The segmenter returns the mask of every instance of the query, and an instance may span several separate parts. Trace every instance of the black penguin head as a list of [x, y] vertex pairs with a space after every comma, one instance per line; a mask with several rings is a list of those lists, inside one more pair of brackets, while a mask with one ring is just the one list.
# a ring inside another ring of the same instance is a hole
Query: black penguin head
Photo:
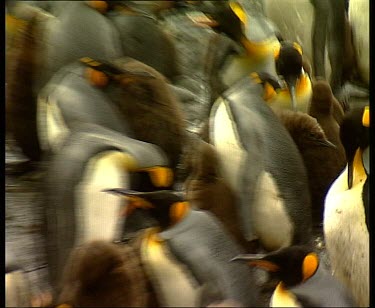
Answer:
[[292, 287], [305, 281], [314, 275], [319, 265], [319, 259], [316, 253], [314, 253], [312, 249], [306, 246], [290, 246], [268, 254], [251, 254], [239, 255], [230, 261], [247, 261], [252, 266], [260, 267], [274, 274], [283, 282], [286, 287]]
[[146, 209], [150, 212], [151, 216], [156, 219], [162, 228], [167, 228], [172, 224], [178, 222], [185, 214], [188, 207], [187, 203], [184, 200], [184, 195], [180, 192], [169, 190], [162, 190], [147, 192], [142, 192], [118, 188], [113, 189], [108, 189], [103, 191], [106, 192], [126, 197], [128, 200], [128, 206]]
[[238, 43], [240, 43], [243, 36], [243, 26], [240, 17], [242, 13], [237, 12], [240, 8], [239, 4], [234, 1], [202, 1], [200, 8], [201, 11], [212, 18], [216, 23], [215, 30], [223, 33]]
[[302, 48], [296, 43], [289, 42], [284, 40], [281, 44], [280, 48], [275, 54], [275, 61], [277, 74], [283, 76], [286, 82], [289, 89], [294, 110], [296, 110], [296, 106], [295, 89], [296, 83], [301, 74], [303, 65], [302, 54]]
[[353, 108], [352, 110], [345, 114], [343, 121], [340, 127], [340, 138], [345, 150], [347, 160], [348, 164], [348, 186], [349, 190], [352, 186], [353, 180], [354, 158], [357, 151], [359, 149], [363, 151], [369, 146], [369, 129], [370, 123], [369, 106], [364, 107]]

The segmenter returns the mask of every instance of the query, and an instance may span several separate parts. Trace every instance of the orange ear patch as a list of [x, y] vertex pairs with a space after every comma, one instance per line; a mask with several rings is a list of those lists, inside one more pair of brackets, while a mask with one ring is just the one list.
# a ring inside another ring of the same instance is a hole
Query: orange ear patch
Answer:
[[302, 48], [298, 43], [294, 42], [293, 45], [293, 46], [300, 54], [301, 56], [302, 54]]
[[170, 217], [173, 225], [174, 224], [178, 222], [185, 216], [189, 209], [189, 205], [188, 202], [177, 202], [173, 204], [172, 205], [170, 209]]
[[103, 14], [106, 13], [107, 9], [108, 9], [108, 5], [106, 1], [87, 1], [87, 4], [91, 7], [98, 11], [99, 12]]
[[362, 125], [365, 127], [370, 127], [370, 113], [369, 106], [366, 106], [363, 113], [362, 121]]
[[97, 70], [91, 68], [87, 68], [85, 74], [86, 72], [86, 77], [92, 85], [99, 87], [105, 87], [109, 82], [109, 77], [104, 73]]
[[309, 253], [304, 259], [302, 267], [303, 278], [303, 282], [304, 281], [310, 278], [315, 273], [317, 269], [319, 264], [319, 260], [318, 256], [314, 253]]

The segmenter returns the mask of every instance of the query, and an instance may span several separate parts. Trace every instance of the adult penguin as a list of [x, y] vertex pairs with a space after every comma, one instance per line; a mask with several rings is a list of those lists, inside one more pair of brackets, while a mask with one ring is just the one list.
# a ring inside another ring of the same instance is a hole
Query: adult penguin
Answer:
[[[313, 64], [313, 76], [320, 76], [329, 79], [335, 95], [339, 93], [344, 82], [343, 77], [343, 69], [344, 65], [341, 59], [346, 58], [346, 64], [352, 71], [355, 65], [352, 47], [350, 42], [350, 31], [348, 28], [349, 24], [345, 20], [346, 16], [345, 7], [345, 0], [336, 1], [310, 0], [297, 1], [293, 0], [282, 1], [266, 0], [264, 4], [265, 15], [273, 21], [277, 26], [285, 39], [298, 42], [304, 49], [308, 58]], [[303, 15], [303, 19], [299, 18]], [[328, 62], [329, 57], [330, 66]]]
[[[45, 179], [45, 195], [47, 255], [51, 285], [59, 292], [57, 283], [61, 278], [62, 269], [70, 252], [75, 246], [94, 240], [116, 241], [122, 239], [127, 227], [126, 221], [120, 216], [121, 200], [112, 196], [100, 193], [107, 185], [127, 187], [149, 191], [159, 187], [170, 188], [173, 183], [173, 174], [169, 166], [168, 159], [161, 149], [155, 145], [130, 138], [121, 133], [96, 124], [89, 123], [77, 124], [64, 141], [60, 149], [53, 155], [48, 167]], [[145, 226], [149, 227], [153, 223], [144, 216], [137, 224], [138, 230]]]
[[267, 250], [274, 250], [294, 244], [300, 244], [309, 242], [311, 234], [311, 217], [310, 198], [306, 173], [302, 158], [296, 146], [288, 132], [272, 110], [265, 102], [262, 96], [264, 92], [263, 85], [256, 83], [250, 76], [245, 78], [226, 91], [216, 102], [211, 112], [210, 121], [210, 141], [215, 147], [219, 155], [220, 171], [228, 182], [239, 198], [238, 210], [240, 215], [241, 226], [246, 240], [250, 241], [258, 239]]
[[310, 247], [304, 246], [292, 246], [267, 254], [259, 254], [239, 255], [230, 261], [245, 261], [251, 266], [258, 267], [267, 270], [273, 275], [277, 277], [280, 281], [275, 290], [270, 301], [270, 307], [354, 307], [354, 301], [349, 290], [333, 277], [320, 261], [318, 256]]
[[280, 48], [275, 51], [275, 60], [276, 72], [284, 81], [286, 85], [279, 91], [277, 96], [270, 101], [272, 105], [279, 108], [287, 108], [295, 111], [299, 110], [307, 113], [308, 104], [312, 94], [311, 81], [307, 72], [305, 72], [303, 63], [302, 50], [301, 46], [295, 42], [283, 41], [281, 44]]
[[327, 250], [335, 276], [352, 290], [357, 306], [368, 306], [370, 294], [369, 281], [369, 197], [369, 129], [370, 122], [369, 115], [369, 106], [361, 108], [355, 108], [346, 114], [340, 129], [340, 137], [346, 152], [347, 164], [346, 168], [334, 182], [328, 191], [325, 202], [324, 221], [324, 232]]
[[275, 71], [273, 57], [274, 51], [280, 45], [273, 27], [264, 15], [254, 11], [245, 10], [238, 1], [221, 1], [217, 4], [209, 1], [205, 2], [203, 0], [201, 10], [209, 16], [209, 22], [215, 30], [224, 33], [235, 42], [238, 44], [239, 49], [232, 57], [228, 57], [222, 68], [220, 73], [224, 84], [227, 88], [251, 72], [256, 71], [264, 71], [274, 75]]
[[312, 215], [313, 223], [314, 227], [320, 227], [323, 221], [324, 201], [327, 191], [332, 183], [343, 169], [345, 164], [345, 154], [340, 152], [334, 144], [329, 139], [315, 118], [305, 113], [286, 110], [279, 110], [275, 113], [287, 129], [297, 146], [301, 154], [307, 171], [310, 195], [311, 193]]
[[[245, 266], [238, 267], [227, 261], [235, 256], [237, 252], [241, 250], [213, 215], [205, 211], [194, 210], [179, 192], [168, 190], [162, 190], [150, 192], [133, 191], [119, 188], [104, 190], [113, 194], [127, 197], [129, 202], [127, 206], [145, 208], [158, 221], [159, 229], [149, 229], [143, 241], [141, 256], [147, 272], [155, 286], [161, 306], [186, 306], [201, 307], [216, 302], [231, 299], [245, 306], [257, 306], [258, 291], [254, 283], [252, 272]], [[185, 286], [184, 292], [180, 292], [182, 286]]]
[[[89, 58], [82, 58], [80, 62], [74, 63], [61, 69], [44, 89], [40, 96], [40, 110], [47, 114], [40, 117], [41, 136], [46, 140], [47, 148], [53, 146], [57, 138], [73, 128], [76, 123], [89, 123], [101, 125], [133, 138], [158, 145], [164, 150], [168, 157], [172, 168], [176, 167], [180, 157], [185, 139], [183, 117], [180, 111], [177, 98], [169, 87], [165, 77], [151, 67], [132, 58], [121, 58], [111, 62], [99, 61]], [[56, 145], [53, 149], [54, 153], [60, 146]], [[49, 111], [54, 117], [48, 116]], [[54, 119], [52, 124], [50, 119]]]

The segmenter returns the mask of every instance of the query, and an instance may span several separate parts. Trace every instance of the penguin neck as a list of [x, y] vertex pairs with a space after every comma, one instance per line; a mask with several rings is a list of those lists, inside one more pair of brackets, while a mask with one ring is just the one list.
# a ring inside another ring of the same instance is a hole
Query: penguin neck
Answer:
[[353, 182], [352, 186], [355, 186], [361, 183], [364, 183], [367, 177], [365, 169], [363, 163], [362, 158], [363, 150], [360, 148], [358, 148], [355, 153], [353, 161]]
[[187, 214], [190, 210], [190, 206], [188, 202], [186, 201], [178, 201], [180, 202], [175, 202], [168, 205], [163, 208], [165, 209], [159, 209], [155, 212], [153, 216], [157, 220], [162, 231], [163, 231], [171, 227], [181, 221]]
[[297, 299], [295, 295], [286, 288], [283, 282], [280, 282], [277, 286], [272, 296], [270, 304], [270, 307], [301, 307], [301, 306]]

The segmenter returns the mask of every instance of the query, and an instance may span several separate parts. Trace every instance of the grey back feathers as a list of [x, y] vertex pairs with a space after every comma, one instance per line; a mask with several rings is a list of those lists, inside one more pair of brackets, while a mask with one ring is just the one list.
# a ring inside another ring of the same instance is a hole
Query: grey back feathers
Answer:
[[207, 285], [203, 292], [201, 307], [214, 302], [226, 299], [232, 299], [239, 302], [244, 306], [257, 306], [258, 292], [256, 287], [254, 287], [254, 280], [253, 275], [249, 267], [245, 264], [237, 264], [231, 263], [228, 261], [243, 251], [232, 240], [223, 229], [222, 225], [215, 218], [212, 214], [204, 211], [190, 211], [181, 222], [175, 225], [171, 228], [159, 234], [167, 243], [176, 258], [188, 266], [198, 281], [202, 285]]

